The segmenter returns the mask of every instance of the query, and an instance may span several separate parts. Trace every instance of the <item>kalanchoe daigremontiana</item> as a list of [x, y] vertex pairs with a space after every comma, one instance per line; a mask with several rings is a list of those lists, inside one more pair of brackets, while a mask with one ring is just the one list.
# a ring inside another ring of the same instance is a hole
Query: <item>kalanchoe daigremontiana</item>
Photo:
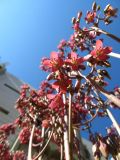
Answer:
[[[3, 125], [0, 127], [1, 139], [0, 155], [2, 160], [3, 155], [14, 159], [12, 160], [26, 159], [26, 156], [23, 151], [14, 151], [14, 144], [12, 148], [12, 152], [9, 151], [9, 146], [7, 142], [7, 137], [17, 128], [22, 129], [18, 135], [18, 140], [20, 144], [28, 144], [28, 155], [27, 159], [32, 160], [30, 159], [36, 160], [39, 158], [41, 159], [50, 141], [55, 143], [61, 153], [61, 159], [71, 160], [75, 153], [79, 160], [84, 156], [80, 152], [79, 130], [87, 130], [90, 136], [90, 139], [93, 144], [93, 154], [96, 160], [103, 156], [107, 159], [111, 154], [115, 159], [119, 152], [120, 138], [116, 131], [111, 128], [107, 129], [107, 136], [103, 136], [99, 133], [95, 134], [91, 132], [92, 122], [96, 117], [110, 117], [118, 132], [120, 135], [120, 130], [118, 125], [109, 111], [109, 106], [113, 108], [120, 108], [120, 90], [118, 86], [112, 91], [108, 92], [105, 88], [108, 84], [107, 79], [111, 79], [108, 68], [112, 66], [109, 61], [110, 54], [112, 51], [112, 47], [105, 45], [103, 39], [99, 38], [100, 35], [104, 34], [118, 41], [120, 40], [111, 34], [99, 28], [99, 24], [102, 22], [106, 24], [110, 24], [115, 16], [116, 18], [117, 9], [114, 9], [111, 5], [107, 5], [102, 15], [101, 13], [101, 7], [94, 2], [92, 6], [92, 10], [88, 11], [84, 19], [87, 23], [86, 27], [82, 27], [81, 20], [83, 13], [79, 12], [76, 17], [72, 17], [72, 27], [74, 31], [69, 40], [62, 40], [58, 46], [58, 50], [50, 53], [50, 58], [43, 58], [41, 64], [41, 69], [49, 73], [45, 81], [42, 82], [40, 87], [37, 91], [32, 89], [27, 85], [23, 85], [21, 88], [20, 96], [16, 103], [16, 108], [20, 114], [13, 123]], [[107, 99], [103, 98], [104, 95]], [[31, 152], [33, 148], [34, 152]], [[3, 146], [3, 141], [5, 142]]]

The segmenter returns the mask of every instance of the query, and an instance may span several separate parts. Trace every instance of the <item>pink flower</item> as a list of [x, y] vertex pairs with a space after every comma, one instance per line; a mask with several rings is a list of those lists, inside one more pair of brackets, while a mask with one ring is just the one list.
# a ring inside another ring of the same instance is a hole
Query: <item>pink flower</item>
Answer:
[[62, 47], [65, 47], [67, 43], [65, 40], [61, 40], [57, 48], [61, 50], [64, 48]]
[[54, 98], [54, 100], [53, 98], [49, 106], [51, 109], [62, 107], [63, 107], [64, 103], [63, 105], [62, 94], [61, 92], [57, 94]]
[[30, 88], [31, 87], [27, 84], [23, 84], [21, 87], [21, 89], [24, 89], [25, 90]]
[[86, 16], [85, 19], [87, 23], [91, 23], [95, 21], [94, 20], [96, 16], [96, 12], [94, 12], [88, 11]]
[[66, 93], [67, 89], [71, 84], [72, 80], [71, 82], [71, 79], [70, 79], [66, 76], [64, 74], [60, 73], [58, 76], [56, 81], [52, 84], [52, 88], [58, 90], [59, 90], [64, 93]]
[[75, 23], [73, 27], [74, 29], [74, 30], [78, 31], [80, 28], [79, 27], [79, 23]]
[[8, 135], [12, 133], [12, 135], [15, 131], [15, 125], [11, 124], [13, 123], [10, 123], [6, 124], [2, 124], [4, 125], [0, 126], [0, 130], [5, 132], [6, 135]]
[[19, 134], [19, 137], [20, 143], [24, 144], [28, 143], [30, 135], [30, 131], [28, 127], [24, 127]]
[[84, 101], [85, 103], [89, 103], [91, 101], [92, 97], [88, 96], [85, 96]]
[[27, 160], [27, 158], [24, 152], [19, 150], [15, 152], [13, 158], [13, 160]]
[[106, 61], [108, 59], [108, 55], [106, 54], [110, 54], [108, 53], [112, 52], [112, 48], [110, 47], [103, 47], [103, 42], [101, 40], [97, 40], [96, 43], [95, 49], [90, 52], [92, 53], [90, 53], [93, 57], [94, 58], [100, 61]]
[[92, 39], [96, 38], [96, 34], [97, 35], [95, 31], [90, 31], [89, 33], [89, 37]]
[[46, 58], [45, 57], [42, 61], [42, 66], [41, 66], [43, 70], [47, 71], [51, 71], [54, 72], [58, 70], [59, 70], [59, 68], [63, 65], [63, 61], [61, 57], [60, 58], [59, 53], [55, 52], [52, 52], [50, 56], [50, 59]]
[[84, 62], [84, 58], [82, 57], [80, 57], [76, 54], [78, 53], [72, 52], [68, 55], [68, 59], [65, 60], [65, 62], [66, 64], [71, 66], [73, 70], [77, 70], [82, 66], [80, 65]]
[[42, 127], [47, 128], [49, 127], [49, 121], [46, 119], [42, 121]]
[[9, 146], [4, 142], [5, 143], [1, 143], [0, 146], [0, 160], [12, 160], [12, 157], [9, 151]]

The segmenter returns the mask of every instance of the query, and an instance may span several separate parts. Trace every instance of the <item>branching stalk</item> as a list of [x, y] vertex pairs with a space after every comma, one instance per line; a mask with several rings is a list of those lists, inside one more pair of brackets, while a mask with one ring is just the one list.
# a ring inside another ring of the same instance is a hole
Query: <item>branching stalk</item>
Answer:
[[64, 127], [64, 144], [65, 156], [66, 160], [71, 160], [70, 155], [69, 141], [68, 132], [68, 116], [66, 106], [66, 97], [64, 93], [63, 95], [64, 109], [65, 110], [64, 117], [65, 126]]
[[[42, 131], [41, 138], [45, 139], [44, 138], [45, 134], [45, 129], [46, 128], [42, 127]], [[41, 155], [38, 160], [42, 160], [42, 157], [44, 156]], [[42, 148], [44, 142], [42, 142], [41, 145]]]
[[60, 160], [64, 160], [64, 150], [63, 141], [61, 144], [61, 151]]
[[73, 94], [69, 93], [69, 124], [68, 125], [69, 129], [68, 127], [69, 138], [70, 152], [70, 154], [71, 160], [74, 158], [72, 158], [73, 156], [73, 150], [72, 152], [73, 148], [72, 150], [73, 145], [72, 134], [72, 95]]
[[48, 145], [52, 137], [54, 129], [52, 129], [51, 133], [48, 140], [43, 148], [39, 153], [33, 160], [37, 160], [44, 152]]
[[35, 123], [32, 128], [31, 134], [29, 142], [28, 153], [28, 160], [32, 160], [32, 144], [33, 136], [35, 128]]
[[99, 28], [94, 26], [95, 27], [91, 27], [91, 29], [93, 29], [97, 32], [104, 34], [109, 37], [120, 43], [120, 38], [110, 33]]
[[88, 81], [90, 81], [91, 84], [97, 89], [99, 89], [97, 90], [101, 92], [99, 93], [101, 93], [106, 97], [112, 102], [119, 107], [120, 107], [120, 99], [117, 98], [117, 97], [105, 90], [93, 81], [90, 77], [86, 77]]

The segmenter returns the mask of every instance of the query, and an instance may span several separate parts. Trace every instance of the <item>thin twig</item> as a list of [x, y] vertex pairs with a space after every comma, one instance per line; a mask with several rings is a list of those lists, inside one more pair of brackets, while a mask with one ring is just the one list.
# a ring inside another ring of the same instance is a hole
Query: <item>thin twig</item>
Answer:
[[74, 125], [78, 127], [79, 126], [87, 125], [88, 124], [93, 121], [96, 117], [98, 113], [99, 109], [100, 108], [97, 108], [95, 113], [93, 117], [92, 115], [92, 118], [88, 120], [83, 123], [79, 123], [75, 124]]
[[15, 141], [11, 148], [10, 152], [11, 150], [11, 152], [14, 151], [15, 148], [18, 143], [19, 139], [19, 136], [18, 136]]
[[39, 153], [33, 160], [37, 160], [44, 152], [48, 145], [52, 137], [54, 130], [53, 128], [52, 130], [48, 140], [43, 148]]

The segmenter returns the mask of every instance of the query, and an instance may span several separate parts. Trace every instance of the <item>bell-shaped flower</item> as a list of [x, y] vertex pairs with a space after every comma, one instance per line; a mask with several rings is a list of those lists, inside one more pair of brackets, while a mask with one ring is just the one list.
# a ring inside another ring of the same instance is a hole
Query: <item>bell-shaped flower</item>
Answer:
[[77, 70], [81, 68], [81, 66], [83, 66], [82, 62], [83, 63], [84, 62], [84, 58], [83, 57], [79, 57], [77, 53], [76, 52], [72, 52], [67, 56], [69, 57], [65, 60], [65, 64], [71, 66], [72, 70]]
[[55, 52], [51, 52], [50, 58], [51, 59], [47, 58], [42, 59], [42, 63], [41, 68], [46, 71], [50, 71], [55, 72], [55, 71], [59, 70], [59, 69], [63, 64], [64, 63], [63, 60], [59, 55], [59, 53]]
[[98, 60], [99, 61], [105, 61], [109, 58], [108, 55], [111, 51], [112, 53], [112, 48], [110, 47], [103, 47], [103, 42], [101, 40], [97, 40], [96, 43], [95, 49], [90, 52], [92, 53], [90, 53], [93, 57], [94, 58]]
[[88, 11], [86, 16], [85, 19], [87, 23], [91, 23], [95, 21], [94, 20], [96, 16], [96, 12], [94, 12]]

